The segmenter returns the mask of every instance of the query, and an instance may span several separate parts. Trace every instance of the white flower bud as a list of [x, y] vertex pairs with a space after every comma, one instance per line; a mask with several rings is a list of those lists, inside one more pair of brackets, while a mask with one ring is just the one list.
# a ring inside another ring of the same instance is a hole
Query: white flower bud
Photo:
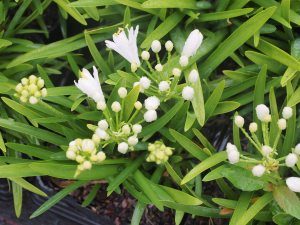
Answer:
[[38, 103], [38, 99], [34, 96], [31, 96], [29, 99], [29, 103], [32, 104], [37, 104]]
[[23, 91], [23, 86], [20, 82], [17, 86], [16, 84], [15, 91], [20, 93], [21, 92]]
[[188, 57], [186, 56], [181, 56], [179, 60], [179, 63], [182, 67], [186, 67], [188, 65], [189, 61]]
[[130, 126], [128, 124], [124, 124], [126, 125], [122, 126], [122, 132], [127, 135], [130, 134], [131, 130]]
[[102, 151], [101, 151], [97, 153], [97, 158], [98, 162], [101, 162], [105, 160], [106, 158], [106, 154]]
[[148, 97], [144, 102], [145, 108], [148, 110], [155, 110], [159, 107], [160, 103], [160, 100], [155, 96], [150, 96], [152, 97]]
[[182, 55], [189, 57], [195, 55], [197, 51], [201, 45], [203, 38], [203, 36], [201, 32], [197, 29], [194, 29], [189, 35], [185, 43], [182, 52], [181, 56]]
[[28, 79], [29, 79], [29, 83], [34, 84], [37, 82], [37, 77], [34, 75], [30, 75]]
[[169, 82], [165, 81], [161, 81], [159, 84], [159, 90], [162, 92], [168, 91], [170, 89], [170, 85]]
[[82, 142], [82, 150], [85, 152], [91, 152], [95, 149], [95, 145], [93, 141], [90, 139], [84, 139]]
[[105, 120], [107, 119], [103, 119], [98, 122], [98, 127], [103, 130], [107, 130], [109, 126], [107, 121]]
[[155, 70], [159, 72], [163, 71], [163, 66], [161, 64], [157, 64], [155, 67]]
[[109, 136], [105, 130], [98, 128], [97, 127], [95, 134], [96, 132], [96, 136], [97, 134], [99, 138], [104, 140], [108, 140], [109, 138]]
[[97, 134], [93, 134], [92, 138], [93, 142], [97, 145], [100, 143], [101, 139], [100, 138]]
[[28, 101], [27, 97], [23, 96], [21, 96], [20, 99], [21, 102], [26, 103]]
[[281, 119], [278, 120], [277, 124], [280, 130], [285, 130], [287, 126], [286, 119], [281, 118]]
[[144, 120], [147, 122], [152, 122], [156, 120], [157, 118], [157, 112], [154, 110], [149, 110], [145, 112], [144, 116]]
[[147, 51], [142, 51], [141, 56], [142, 59], [146, 61], [148, 61], [150, 57], [150, 53]]
[[123, 154], [126, 154], [128, 150], [128, 144], [126, 142], [122, 142], [118, 144], [118, 151]]
[[238, 151], [237, 147], [229, 142], [228, 142], [226, 146], [226, 150], [227, 152], [234, 151]]
[[160, 52], [161, 48], [161, 44], [160, 41], [156, 40], [154, 40], [151, 45], [151, 48], [154, 53], [156, 53]]
[[300, 143], [298, 143], [295, 147], [294, 152], [299, 155], [300, 155]]
[[121, 98], [125, 98], [127, 96], [127, 92], [126, 88], [122, 87], [121, 86], [118, 90], [118, 94], [120, 97]]
[[286, 179], [286, 183], [289, 189], [294, 192], [300, 192], [300, 178], [298, 177], [290, 177]]
[[287, 167], [294, 167], [298, 161], [298, 156], [294, 153], [290, 153], [286, 156], [285, 163]]
[[197, 70], [195, 69], [193, 69], [190, 73], [188, 78], [189, 82], [194, 83], [196, 83], [197, 82], [199, 78], [199, 74]]
[[84, 161], [82, 165], [83, 165], [84, 170], [87, 170], [91, 169], [92, 165], [90, 161]]
[[139, 101], [138, 101], [134, 103], [134, 106], [136, 110], [141, 110], [142, 108], [142, 103]]
[[75, 160], [76, 158], [76, 153], [73, 151], [68, 150], [66, 153], [66, 157], [71, 160]]
[[80, 163], [80, 164], [84, 162], [84, 157], [80, 155], [77, 155], [75, 161], [76, 159], [76, 162]]
[[121, 111], [121, 106], [119, 102], [116, 101], [112, 103], [111, 107], [112, 111], [116, 112], [116, 113], [120, 111]]
[[165, 43], [165, 47], [167, 51], [171, 52], [172, 51], [174, 46], [172, 41], [169, 40]]
[[263, 165], [259, 164], [255, 166], [252, 168], [252, 174], [255, 176], [259, 177], [263, 176], [264, 172], [265, 174], [266, 169]]
[[136, 71], [138, 67], [139, 66], [135, 63], [131, 63], [131, 72], [134, 72], [132, 73], [136, 72]]
[[269, 156], [273, 151], [273, 149], [269, 146], [266, 145], [262, 146], [262, 152], [264, 156]]
[[228, 151], [227, 153], [228, 161], [232, 164], [238, 163], [240, 158], [240, 153], [237, 151], [235, 151], [231, 150], [233, 151]]
[[235, 116], [234, 121], [237, 127], [242, 128], [244, 125], [244, 118], [243, 117], [238, 115], [239, 116]]
[[46, 97], [47, 95], [47, 89], [45, 88], [44, 87], [41, 91], [41, 93], [42, 97]]
[[256, 114], [259, 120], [264, 122], [268, 122], [270, 119], [270, 114], [269, 116], [270, 112], [269, 109], [266, 105], [262, 104], [258, 105], [256, 107]]
[[37, 82], [37, 85], [40, 89], [44, 87], [44, 80], [40, 78], [39, 78]]
[[186, 100], [191, 101], [193, 99], [194, 95], [194, 89], [192, 87], [188, 86], [187, 86], [183, 88], [182, 93], [182, 97]]
[[102, 111], [106, 109], [106, 103], [104, 101], [100, 101], [98, 102], [97, 103], [97, 109]]
[[172, 73], [174, 77], [180, 77], [181, 73], [181, 70], [177, 68], [173, 68]]
[[128, 138], [128, 144], [131, 146], [135, 146], [138, 142], [138, 138], [136, 136], [132, 136]]
[[150, 87], [151, 83], [150, 79], [148, 79], [148, 78], [143, 76], [142, 78], [141, 76], [139, 83], [142, 89], [148, 89]]
[[22, 77], [21, 82], [25, 87], [26, 84], [27, 86], [29, 82], [28, 78], [23, 78]]
[[251, 133], [255, 133], [257, 131], [258, 127], [257, 123], [253, 122], [251, 124], [250, 122], [249, 129], [249, 130]]
[[293, 111], [291, 107], [284, 107], [282, 113], [282, 115], [284, 119], [288, 119], [292, 117], [293, 113]]
[[136, 134], [141, 133], [142, 129], [142, 126], [139, 124], [134, 124], [132, 127], [133, 132]]

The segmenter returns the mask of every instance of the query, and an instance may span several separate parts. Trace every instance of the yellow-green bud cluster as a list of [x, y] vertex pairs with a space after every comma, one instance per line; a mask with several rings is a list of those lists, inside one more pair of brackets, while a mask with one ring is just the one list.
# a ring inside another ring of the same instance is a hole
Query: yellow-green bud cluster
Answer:
[[149, 143], [148, 148], [148, 150], [150, 153], [148, 157], [146, 159], [147, 162], [154, 162], [157, 164], [161, 164], [167, 162], [169, 158], [173, 153], [174, 148], [168, 147], [161, 141], [157, 141], [153, 143]]
[[42, 97], [46, 97], [47, 95], [47, 90], [44, 86], [44, 80], [41, 78], [34, 75], [32, 75], [27, 78], [22, 78], [20, 83], [15, 87], [16, 92], [15, 96], [19, 98], [21, 102], [25, 102], [24, 103], [28, 102], [31, 104], [36, 104]]
[[68, 159], [76, 161], [79, 164], [77, 168], [77, 173], [80, 173], [81, 171], [91, 169], [92, 165], [92, 164], [99, 163], [105, 160], [106, 156], [104, 152], [102, 151], [97, 152], [97, 146], [92, 139], [79, 139], [79, 138], [69, 143], [69, 146], [67, 152], [66, 151], [66, 156]]

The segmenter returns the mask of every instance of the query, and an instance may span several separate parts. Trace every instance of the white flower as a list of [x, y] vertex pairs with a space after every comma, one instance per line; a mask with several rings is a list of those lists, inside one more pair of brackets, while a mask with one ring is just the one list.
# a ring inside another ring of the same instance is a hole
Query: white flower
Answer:
[[144, 120], [147, 122], [152, 122], [156, 120], [157, 118], [157, 112], [154, 110], [149, 110], [145, 112], [144, 116]]
[[150, 53], [147, 51], [142, 51], [141, 56], [142, 59], [146, 61], [148, 61], [150, 57]]
[[271, 152], [272, 154], [273, 149], [269, 146], [266, 145], [262, 146], [262, 151], [264, 156], [269, 156], [270, 154]]
[[76, 153], [73, 151], [68, 150], [66, 153], [66, 157], [71, 160], [75, 160], [76, 158]]
[[288, 119], [292, 117], [293, 113], [293, 111], [291, 107], [284, 107], [282, 113], [282, 115], [284, 119]]
[[141, 88], [142, 91], [148, 89], [150, 87], [151, 83], [150, 79], [148, 79], [148, 78], [143, 76], [143, 77], [140, 78], [139, 84]]
[[255, 176], [260, 177], [265, 173], [266, 169], [263, 165], [259, 164], [255, 166], [252, 168], [252, 174]]
[[194, 89], [192, 87], [188, 86], [187, 86], [183, 88], [182, 93], [182, 97], [186, 100], [192, 101], [191, 100], [193, 99], [194, 95]]
[[84, 68], [83, 69], [81, 75], [82, 76], [78, 81], [78, 83], [77, 84], [74, 80], [76, 86], [84, 93], [89, 97], [93, 99], [96, 103], [101, 102], [105, 103], [105, 99], [102, 91], [98, 75], [98, 72], [95, 66], [93, 66], [93, 76], [91, 75], [89, 71]]
[[286, 183], [289, 189], [294, 192], [300, 192], [300, 178], [298, 177], [290, 177], [286, 179]]
[[178, 68], [173, 68], [172, 73], [174, 76], [175, 77], [180, 77], [181, 73], [181, 70]]
[[102, 110], [102, 111], [106, 109], [106, 103], [102, 101], [98, 101], [100, 102], [97, 102], [97, 109]]
[[107, 121], [104, 119], [102, 121], [101, 119], [98, 123], [98, 127], [103, 130], [107, 130], [109, 126]]
[[235, 116], [234, 121], [237, 127], [242, 128], [244, 125], [244, 118], [243, 117], [238, 115], [239, 116]]
[[119, 93], [120, 98], [125, 98], [127, 96], [127, 92], [126, 88], [122, 87], [121, 86], [118, 90], [118, 95]]
[[227, 154], [228, 161], [232, 164], [238, 163], [240, 158], [240, 153], [237, 151], [235, 151], [231, 150], [233, 151], [228, 151]]
[[130, 126], [128, 124], [124, 124], [126, 125], [122, 126], [122, 132], [127, 135], [130, 134], [131, 130]]
[[131, 146], [135, 146], [138, 142], [138, 138], [135, 136], [130, 136], [128, 139], [128, 144]]
[[165, 81], [161, 81], [159, 84], [159, 90], [162, 92], [168, 91], [170, 89], [170, 85], [169, 82]]
[[165, 47], [167, 51], [171, 52], [172, 51], [174, 46], [172, 42], [173, 41], [168, 40], [165, 44]]
[[139, 101], [138, 101], [134, 103], [134, 106], [136, 110], [141, 110], [142, 108], [142, 103]]
[[226, 150], [227, 152], [234, 151], [238, 151], [237, 147], [229, 142], [228, 142], [226, 146]]
[[117, 112], [119, 112], [121, 110], [121, 106], [119, 102], [116, 101], [112, 103], [111, 107], [112, 111]]
[[155, 110], [159, 107], [160, 103], [160, 100], [155, 96], [150, 96], [152, 97], [149, 97], [144, 101], [145, 107], [147, 110]]
[[96, 132], [96, 134], [100, 139], [107, 140], [109, 139], [109, 136], [106, 131], [100, 128], [97, 128], [95, 134]]
[[298, 156], [294, 153], [290, 153], [286, 156], [285, 163], [287, 167], [294, 167], [295, 165], [298, 161]]
[[101, 151], [97, 153], [97, 156], [98, 162], [104, 161], [106, 158], [106, 154], [102, 151]]
[[188, 78], [189, 82], [194, 83], [196, 83], [197, 82], [199, 78], [199, 74], [197, 70], [195, 69], [193, 69], [190, 73]]
[[189, 60], [187, 56], [181, 56], [179, 60], [179, 64], [183, 67], [187, 66], [189, 62]]
[[92, 165], [90, 161], [84, 161], [82, 165], [84, 170], [88, 170], [91, 169]]
[[295, 147], [294, 152], [299, 155], [300, 155], [300, 143], [298, 143]]
[[95, 145], [93, 141], [90, 139], [84, 139], [82, 142], [82, 150], [85, 152], [91, 152], [95, 149]]
[[140, 26], [136, 26], [135, 31], [133, 27], [132, 27], [126, 30], [128, 30], [128, 37], [127, 37], [125, 32], [122, 28], [118, 33], [113, 34], [113, 41], [106, 40], [105, 42], [107, 47], [117, 52], [128, 61], [132, 64], [137, 64], [135, 65], [140, 66], [140, 61], [138, 56], [137, 39], [138, 31]]
[[197, 29], [196, 29], [192, 31], [188, 37], [184, 45], [181, 55], [183, 55], [189, 57], [195, 55], [201, 44], [203, 39], [203, 36], [201, 32]]
[[151, 48], [154, 53], [158, 53], [161, 49], [161, 44], [158, 40], [154, 40], [151, 45]]
[[280, 130], [285, 130], [287, 126], [286, 119], [281, 118], [281, 119], [278, 120], [277, 124]]
[[161, 64], [157, 64], [155, 67], [155, 70], [159, 72], [161, 72], [163, 70], [163, 66]]
[[128, 144], [126, 142], [122, 142], [118, 144], [118, 151], [123, 154], [126, 154], [128, 150]]
[[249, 130], [251, 133], [255, 133], [256, 132], [258, 127], [257, 123], [253, 122], [252, 123], [251, 122], [249, 126]]
[[140, 133], [142, 130], [142, 126], [139, 124], [134, 124], [132, 127], [133, 132], [136, 134]]
[[259, 120], [263, 121], [264, 122], [268, 122], [270, 119], [270, 113], [269, 109], [266, 105], [262, 104], [258, 105], [256, 107], [256, 114]]
[[33, 96], [32, 95], [29, 99], [29, 103], [32, 104], [37, 104], [38, 102], [38, 101], [37, 97]]

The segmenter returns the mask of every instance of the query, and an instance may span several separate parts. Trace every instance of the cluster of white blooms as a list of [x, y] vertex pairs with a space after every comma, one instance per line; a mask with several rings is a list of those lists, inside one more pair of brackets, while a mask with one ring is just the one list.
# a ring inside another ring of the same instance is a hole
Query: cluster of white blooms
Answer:
[[15, 96], [19, 98], [20, 100], [21, 101], [25, 103], [28, 102], [31, 104], [36, 104], [42, 97], [46, 97], [47, 95], [47, 90], [44, 86], [44, 80], [41, 78], [34, 75], [31, 75], [27, 78], [22, 78], [20, 83], [16, 85], [15, 89], [16, 91]]
[[157, 164], [162, 164], [168, 161], [169, 158], [173, 153], [174, 148], [168, 147], [161, 141], [157, 141], [153, 143], [149, 143], [148, 148], [149, 154], [147, 158], [146, 159], [147, 162], [154, 162]]
[[[154, 40], [151, 44], [151, 51], [155, 54], [156, 62], [152, 68], [153, 63], [148, 62], [151, 57], [150, 52], [145, 50], [141, 52], [141, 58], [147, 65], [150, 72], [143, 68], [143, 66], [139, 59], [137, 43], [138, 29], [138, 25], [135, 29], [133, 27], [127, 28], [127, 32], [123, 29], [119, 29], [118, 33], [113, 34], [113, 41], [107, 40], [105, 42], [107, 47], [117, 52], [129, 62], [131, 63], [131, 71], [135, 73], [138, 68], [147, 75], [140, 77], [139, 81], [135, 82], [133, 86], [140, 85], [140, 92], [144, 93], [148, 89], [152, 86], [159, 95], [164, 96], [164, 101], [179, 94], [178, 92], [177, 85], [179, 81], [181, 73], [181, 69], [174, 67], [171, 74], [164, 70], [164, 65], [161, 61], [158, 53], [162, 50], [162, 43], [158, 40]], [[189, 58], [194, 55], [200, 47], [203, 39], [203, 36], [200, 31], [196, 29], [190, 33], [183, 47], [179, 61], [180, 67], [186, 67], [189, 62]], [[190, 101], [193, 99], [194, 93], [193, 85], [198, 81], [199, 77], [197, 70], [192, 70], [187, 80], [189, 84], [183, 88], [181, 94], [184, 99]], [[171, 56], [174, 45], [172, 41], [168, 40], [164, 46], [168, 54], [168, 63]], [[154, 112], [147, 112], [150, 114], [154, 116]]]
[[127, 150], [133, 150], [135, 145], [139, 142], [137, 135], [142, 131], [142, 127], [140, 124], [136, 124], [132, 125], [131, 124], [123, 123], [120, 129], [116, 131], [110, 127], [106, 119], [105, 119], [98, 121], [98, 126], [94, 129], [94, 133], [92, 139], [93, 141], [99, 145], [105, 146], [110, 143], [118, 143], [118, 147], [117, 148], [120, 153], [125, 154], [129, 151]]
[[92, 140], [90, 139], [79, 139], [79, 138], [75, 140], [70, 142], [69, 145], [68, 149], [66, 152], [66, 157], [71, 160], [75, 160], [79, 165], [77, 167], [77, 174], [84, 170], [87, 170], [92, 168], [92, 164], [99, 163], [105, 160], [106, 156], [104, 152], [103, 151], [99, 151], [97, 150], [98, 146], [99, 145]]
[[[229, 142], [226, 149], [229, 162], [233, 164], [239, 162], [241, 158], [243, 161], [256, 164], [252, 169], [253, 175], [259, 177], [263, 176], [266, 172], [270, 173], [270, 172], [278, 170], [279, 166], [294, 167], [297, 163], [299, 159], [300, 151], [300, 143], [294, 148], [292, 153], [290, 153], [286, 156], [279, 159], [275, 158], [278, 155], [276, 147], [277, 147], [281, 134], [281, 132], [287, 128], [287, 120], [291, 118], [293, 114], [292, 108], [287, 106], [283, 108], [282, 114], [282, 118], [277, 121], [277, 125], [279, 129], [279, 131], [276, 136], [272, 145], [270, 144], [269, 123], [273, 120], [269, 109], [265, 104], [261, 104], [256, 107], [256, 113], [257, 117], [261, 122], [261, 128], [263, 136], [263, 143], [261, 143], [256, 135], [258, 128], [258, 124], [254, 122], [249, 123], [249, 128], [250, 134], [244, 129], [245, 119], [239, 115], [235, 116], [234, 121], [235, 125], [241, 130], [251, 143], [258, 151], [262, 156], [262, 160], [253, 159], [246, 157], [242, 155], [238, 152], [236, 147]], [[285, 160], [285, 164], [280, 164], [281, 160]]]

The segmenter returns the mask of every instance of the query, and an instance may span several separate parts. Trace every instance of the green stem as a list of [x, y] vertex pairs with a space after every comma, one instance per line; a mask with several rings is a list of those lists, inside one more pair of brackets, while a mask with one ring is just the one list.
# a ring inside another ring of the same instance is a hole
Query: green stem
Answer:
[[264, 143], [269, 146], [269, 142], [268, 131], [268, 123], [266, 122], [262, 122], [262, 127], [263, 135]]
[[156, 57], [158, 64], [161, 64], [159, 55], [157, 54], [159, 53], [156, 53]]
[[240, 128], [244, 134], [256, 149], [263, 155], [263, 154], [260, 148], [255, 142], [249, 135], [245, 130], [244, 128]]
[[138, 114], [140, 110], [136, 110], [129, 120], [128, 123], [131, 123]]
[[280, 130], [277, 134], [274, 142], [273, 149], [275, 150], [278, 144], [282, 130]]

